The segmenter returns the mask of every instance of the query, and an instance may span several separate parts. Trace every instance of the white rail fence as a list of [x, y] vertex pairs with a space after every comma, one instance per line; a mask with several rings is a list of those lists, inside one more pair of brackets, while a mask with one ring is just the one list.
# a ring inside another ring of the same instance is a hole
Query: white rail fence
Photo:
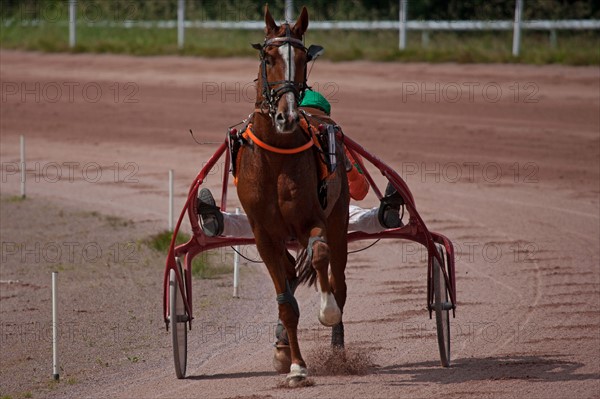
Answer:
[[[470, 20], [456, 20], [452, 21], [406, 21], [406, 30], [421, 31], [463, 31], [512, 30], [514, 22], [507, 20], [474, 21]], [[310, 30], [399, 30], [399, 20], [389, 21], [310, 21]], [[520, 22], [522, 29], [529, 30], [600, 30], [600, 20], [532, 20]], [[109, 21], [77, 22], [77, 25], [83, 25], [90, 27], [135, 28], [158, 29], [173, 29], [178, 28], [178, 20], [155, 20], [151, 21], [137, 20], [127, 20], [123, 21]], [[263, 30], [265, 21], [223, 21], [187, 20], [183, 22], [183, 28], [210, 29], [216, 29]], [[24, 20], [19, 22], [23, 26], [42, 26], [46, 22], [42, 20]], [[6, 19], [4, 25], [9, 26], [17, 22]]]
[[[513, 30], [513, 55], [518, 56], [520, 52], [521, 30], [528, 30], [549, 31], [551, 46], [556, 46], [557, 30], [600, 30], [600, 20], [538, 20], [522, 21], [521, 17], [524, 4], [524, 0], [515, 0], [515, 20], [499, 20], [477, 21], [468, 20], [440, 21], [425, 21], [407, 20], [408, 4], [407, 0], [400, 0], [399, 20], [365, 21], [310, 21], [311, 30], [356, 30], [360, 31], [381, 30], [399, 30], [399, 50], [406, 49], [407, 31], [420, 31], [422, 45], [426, 47], [429, 42], [429, 32], [442, 31], [508, 31]], [[105, 20], [95, 21], [81, 21], [77, 19], [76, 10], [76, 0], [69, 0], [69, 22], [56, 22], [69, 24], [69, 45], [73, 48], [76, 44], [76, 26], [128, 28], [163, 29], [177, 29], [177, 42], [180, 49], [185, 46], [185, 29], [223, 29], [262, 30], [265, 22], [246, 20], [235, 21], [205, 20], [185, 20], [185, 0], [178, 0], [177, 19], [173, 20], [134, 20], [112, 21]], [[4, 25], [9, 26], [17, 23], [23, 26], [42, 26], [48, 22], [41, 20], [26, 20], [4, 19]], [[292, 20], [292, 2], [287, 0], [285, 12], [287, 20]]]

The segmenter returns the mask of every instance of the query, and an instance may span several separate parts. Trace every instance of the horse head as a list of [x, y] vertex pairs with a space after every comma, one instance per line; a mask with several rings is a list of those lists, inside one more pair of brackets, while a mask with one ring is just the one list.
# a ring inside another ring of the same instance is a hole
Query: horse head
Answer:
[[298, 107], [307, 86], [306, 78], [307, 51], [303, 41], [303, 36], [308, 26], [308, 13], [305, 7], [292, 27], [287, 21], [280, 26], [276, 24], [267, 7], [265, 7], [265, 41], [261, 44], [254, 44], [253, 47], [260, 51], [260, 58], [261, 62], [257, 84], [257, 107], [262, 110], [267, 109], [278, 133], [287, 134], [295, 130], [299, 121]]

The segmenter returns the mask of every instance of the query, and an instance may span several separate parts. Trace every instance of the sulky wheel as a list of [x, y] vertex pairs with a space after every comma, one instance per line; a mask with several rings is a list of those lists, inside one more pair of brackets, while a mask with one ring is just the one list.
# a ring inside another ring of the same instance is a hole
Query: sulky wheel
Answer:
[[[184, 294], [180, 291], [176, 276], [176, 271], [172, 269], [169, 276], [169, 313], [170, 315], [169, 322], [172, 335], [174, 361], [176, 376], [180, 379], [185, 378], [187, 359], [187, 325], [188, 317], [186, 313], [184, 301]], [[180, 259], [176, 258], [179, 273], [182, 279], [183, 287], [185, 287], [185, 277]]]
[[452, 308], [452, 306], [448, 299], [448, 294], [446, 281], [442, 269], [446, 269], [446, 255], [442, 245], [435, 244], [442, 261], [441, 265], [435, 257], [433, 260], [434, 308], [436, 317], [437, 333], [438, 343], [441, 363], [443, 367], [450, 367], [450, 317], [449, 313]]

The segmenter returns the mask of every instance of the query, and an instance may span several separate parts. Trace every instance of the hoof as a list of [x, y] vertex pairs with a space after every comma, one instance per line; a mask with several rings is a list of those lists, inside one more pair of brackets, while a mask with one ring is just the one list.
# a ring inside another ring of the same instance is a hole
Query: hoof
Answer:
[[290, 373], [286, 377], [286, 382], [290, 388], [293, 388], [304, 385], [306, 379], [308, 375], [307, 369], [297, 364], [292, 364], [290, 368]]
[[289, 388], [296, 388], [304, 386], [306, 381], [306, 378], [298, 378], [294, 377], [292, 378], [286, 378], [286, 383]]
[[289, 346], [285, 345], [277, 345], [275, 349], [273, 361], [273, 365], [275, 369], [278, 374], [286, 374], [290, 372], [291, 362], [291, 357], [290, 350]]

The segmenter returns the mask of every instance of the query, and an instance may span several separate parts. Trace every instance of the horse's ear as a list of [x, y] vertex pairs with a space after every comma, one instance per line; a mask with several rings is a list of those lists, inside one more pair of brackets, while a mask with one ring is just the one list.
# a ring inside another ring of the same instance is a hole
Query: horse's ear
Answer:
[[303, 6], [301, 13], [292, 29], [297, 35], [302, 36], [303, 36], [306, 31], [307, 30], [309, 21], [308, 12], [305, 6]]
[[268, 34], [273, 31], [275, 31], [279, 29], [278, 25], [277, 25], [272, 16], [268, 8], [268, 5], [265, 5], [265, 33]]

